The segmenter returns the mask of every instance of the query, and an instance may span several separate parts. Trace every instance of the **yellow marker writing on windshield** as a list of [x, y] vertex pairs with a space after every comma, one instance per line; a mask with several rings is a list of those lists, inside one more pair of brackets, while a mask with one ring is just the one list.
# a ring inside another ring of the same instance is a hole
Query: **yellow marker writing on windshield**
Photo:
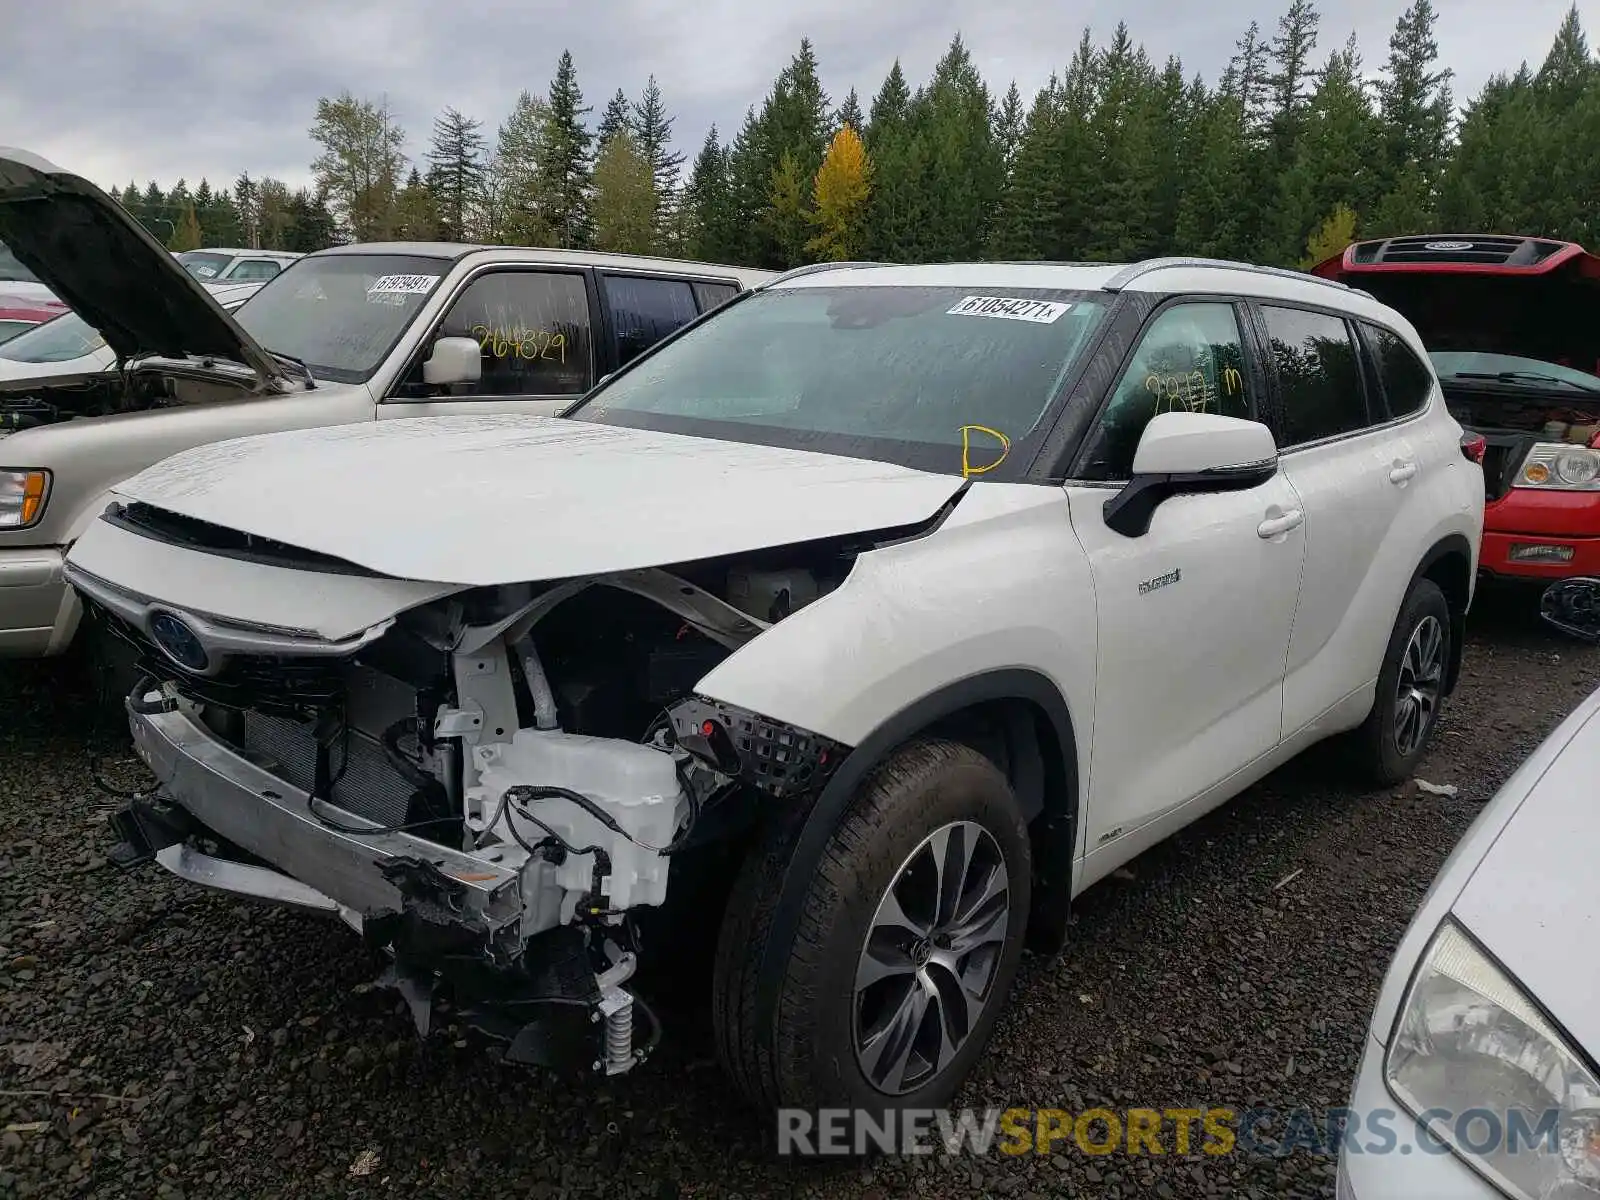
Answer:
[[[1010, 440], [1006, 435], [995, 429], [980, 425], [966, 425], [961, 427], [962, 443], [962, 474], [964, 479], [989, 472], [1001, 464], [1009, 454]], [[973, 466], [970, 462], [970, 438], [974, 431], [989, 435], [998, 440], [1001, 446], [1001, 453], [993, 462], [980, 466]]]

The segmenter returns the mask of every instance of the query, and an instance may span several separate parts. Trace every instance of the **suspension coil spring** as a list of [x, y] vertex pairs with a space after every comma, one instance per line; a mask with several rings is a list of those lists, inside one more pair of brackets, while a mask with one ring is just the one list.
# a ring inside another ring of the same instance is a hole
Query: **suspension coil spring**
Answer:
[[608, 1007], [605, 1020], [605, 1070], [607, 1075], [625, 1072], [634, 1065], [633, 1046], [633, 1000], [629, 994], [618, 989], [615, 998]]

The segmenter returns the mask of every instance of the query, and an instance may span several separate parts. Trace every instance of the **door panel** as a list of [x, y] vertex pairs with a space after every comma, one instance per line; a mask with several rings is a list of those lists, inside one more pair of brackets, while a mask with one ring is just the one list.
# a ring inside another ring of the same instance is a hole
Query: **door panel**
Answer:
[[1386, 641], [1399, 603], [1390, 595], [1407, 580], [1414, 565], [1387, 561], [1398, 547], [1391, 535], [1415, 479], [1391, 483], [1390, 474], [1421, 469], [1414, 439], [1393, 430], [1382, 430], [1284, 456], [1280, 467], [1302, 497], [1306, 511], [1306, 560], [1303, 590], [1291, 638], [1286, 673], [1284, 723], [1285, 735], [1295, 732], [1341, 698], [1377, 676], [1382, 650], [1356, 652], [1357, 642], [1348, 638], [1357, 620], [1382, 636], [1363, 639], [1370, 647]]
[[[1074, 528], [1090, 560], [1100, 641], [1086, 821], [1090, 852], [1204, 792], [1276, 745], [1280, 737], [1283, 669], [1299, 587], [1304, 541], [1298, 497], [1280, 474], [1257, 489], [1173, 497], [1159, 506], [1147, 533], [1131, 539], [1106, 528], [1103, 508], [1113, 489], [1072, 485], [1067, 489]], [[1113, 483], [1127, 479], [1145, 425], [1158, 413], [1180, 409], [1255, 420], [1263, 377], [1246, 355], [1237, 309], [1230, 301], [1209, 298], [1170, 303], [1152, 317], [1087, 439], [1079, 462], [1084, 477]]]
[[1088, 790], [1087, 843], [1089, 851], [1181, 805], [1277, 745], [1281, 726], [1283, 665], [1300, 584], [1306, 534], [1292, 519], [1301, 506], [1292, 486], [1282, 475], [1248, 491], [1174, 497], [1159, 506], [1147, 534], [1130, 539], [1104, 527], [1103, 511], [1108, 489], [1068, 486], [1073, 526], [1088, 556], [1094, 582], [1099, 636], [1094, 731]]
[[1399, 600], [1393, 594], [1416, 565], [1388, 561], [1400, 545], [1391, 534], [1408, 498], [1414, 496], [1422, 461], [1412, 426], [1376, 427], [1387, 417], [1377, 397], [1368, 396], [1358, 342], [1343, 317], [1265, 304], [1260, 311], [1273, 360], [1283, 452], [1279, 466], [1305, 504], [1305, 579], [1289, 644], [1284, 695], [1284, 736], [1293, 734], [1375, 676]]

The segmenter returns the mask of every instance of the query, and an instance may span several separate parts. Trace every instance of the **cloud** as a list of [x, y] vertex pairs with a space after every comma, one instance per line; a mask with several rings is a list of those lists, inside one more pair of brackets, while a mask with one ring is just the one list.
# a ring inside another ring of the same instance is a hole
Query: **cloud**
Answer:
[[[794, 0], [782, 6], [739, 0], [596, 0], [580, 5], [544, 3], [476, 9], [435, 0], [284, 0], [249, 6], [190, 0], [143, 0], [137, 7], [96, 0], [53, 0], [6, 24], [7, 67], [0, 75], [0, 135], [107, 186], [135, 180], [232, 182], [242, 171], [304, 183], [315, 151], [306, 133], [317, 98], [347, 89], [360, 96], [387, 96], [410, 138], [408, 153], [421, 158], [434, 115], [449, 105], [482, 119], [491, 135], [521, 89], [543, 94], [562, 48], [572, 50], [587, 101], [598, 110], [619, 86], [634, 97], [652, 72], [663, 90], [683, 150], [692, 155], [711, 124], [731, 133], [807, 36], [816, 47], [826, 85], [836, 102], [854, 85], [866, 105], [896, 57], [916, 86], [958, 30], [997, 93], [1015, 79], [1026, 98], [1068, 61], [1085, 24], [1104, 42], [1121, 19], [1157, 61], [1179, 54], [1188, 70], [1214, 80], [1251, 19], [1271, 30], [1280, 8], [1232, 0], [1205, 6], [1169, 0], [1097, 0], [1076, 7], [1045, 0], [965, 7], [948, 0]], [[1441, 8], [1438, 36], [1443, 64], [1455, 70], [1457, 99], [1468, 99], [1491, 74], [1543, 58], [1569, 0], [1529, 0], [1512, 7], [1489, 0], [1453, 0]], [[1342, 0], [1323, 4], [1319, 55], [1357, 33], [1369, 71], [1380, 67], [1401, 1]]]

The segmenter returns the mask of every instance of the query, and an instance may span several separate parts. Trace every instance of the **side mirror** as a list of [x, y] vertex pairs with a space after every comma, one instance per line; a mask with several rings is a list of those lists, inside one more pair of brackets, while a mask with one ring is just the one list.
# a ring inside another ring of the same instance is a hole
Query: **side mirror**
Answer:
[[1147, 532], [1157, 506], [1178, 494], [1249, 490], [1272, 479], [1278, 470], [1277, 450], [1271, 431], [1260, 422], [1216, 415], [1187, 412], [1173, 412], [1156, 415], [1143, 430], [1135, 455], [1129, 483], [1104, 505], [1105, 525], [1126, 537], [1138, 537]]
[[431, 385], [446, 385], [478, 382], [481, 378], [482, 366], [480, 345], [475, 339], [467, 337], [442, 337], [435, 342], [429, 358], [423, 364], [424, 383]]

